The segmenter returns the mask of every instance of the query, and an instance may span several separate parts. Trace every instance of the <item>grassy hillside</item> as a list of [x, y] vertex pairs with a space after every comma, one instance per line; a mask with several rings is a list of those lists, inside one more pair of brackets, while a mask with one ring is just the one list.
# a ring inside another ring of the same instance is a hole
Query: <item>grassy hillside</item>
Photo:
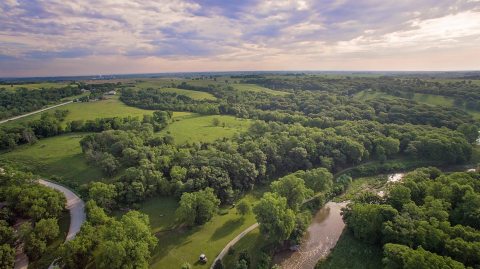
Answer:
[[[165, 129], [160, 132], [161, 135], [169, 134], [173, 136], [175, 143], [180, 144], [187, 142], [195, 142], [199, 141], [206, 142], [211, 142], [217, 139], [225, 137], [231, 137], [236, 133], [246, 130], [250, 126], [250, 121], [248, 120], [236, 118], [232, 116], [218, 115], [205, 116], [191, 115], [182, 118], [172, 123]], [[220, 121], [219, 126], [214, 126], [213, 121], [214, 117]], [[222, 127], [224, 123], [226, 127]]]
[[269, 93], [275, 95], [284, 95], [288, 94], [287, 92], [279, 91], [274, 90], [257, 85], [253, 84], [231, 84], [229, 85], [236, 89], [242, 91], [264, 92]]
[[[147, 114], [151, 115], [154, 111], [141, 109], [129, 106], [120, 101], [118, 96], [114, 96], [107, 99], [93, 102], [84, 102], [73, 103], [57, 108], [64, 110], [70, 110], [65, 120], [65, 122], [76, 120], [90, 120], [98, 118], [117, 117], [125, 117], [129, 116], [136, 117], [143, 117], [143, 115]], [[39, 113], [4, 124], [7, 125], [17, 125], [20, 123], [25, 123], [35, 119], [39, 119], [42, 113]], [[192, 114], [187, 112], [174, 112], [174, 117], [180, 117]], [[52, 113], [52, 110], [43, 113]]]
[[193, 99], [200, 100], [214, 100], [217, 98], [211, 94], [210, 93], [197, 91], [189, 90], [174, 88], [160, 88], [162, 89], [158, 89], [163, 92], [167, 92], [176, 93], [180, 95], [184, 95], [189, 97]]
[[79, 142], [87, 133], [73, 133], [55, 137], [43, 139], [32, 145], [23, 145], [12, 151], [0, 155], [0, 160], [10, 162], [21, 165], [27, 169], [48, 179], [54, 176], [62, 178], [68, 182], [73, 182], [79, 185], [88, 182], [101, 179], [103, 176], [100, 170], [87, 164], [82, 154]]

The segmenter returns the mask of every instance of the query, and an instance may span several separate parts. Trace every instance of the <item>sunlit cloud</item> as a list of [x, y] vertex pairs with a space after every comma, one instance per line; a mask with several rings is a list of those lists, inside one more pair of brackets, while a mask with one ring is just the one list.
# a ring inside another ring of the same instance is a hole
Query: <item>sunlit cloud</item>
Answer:
[[274, 70], [312, 69], [319, 70], [341, 70], [468, 69], [480, 69], [480, 63], [472, 62], [480, 53], [480, 2], [472, 0], [379, 1], [375, 0], [287, 0], [245, 1], [199, 0], [195, 1], [177, 0], [160, 1], [148, 0], [109, 0], [105, 1], [83, 0], [4, 0], [0, 5], [0, 76], [61, 75], [181, 71]]

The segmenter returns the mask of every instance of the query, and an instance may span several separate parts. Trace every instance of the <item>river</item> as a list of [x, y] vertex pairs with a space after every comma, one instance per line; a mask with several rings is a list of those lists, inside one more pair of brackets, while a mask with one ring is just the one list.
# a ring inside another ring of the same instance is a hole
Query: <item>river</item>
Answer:
[[[348, 202], [334, 203], [336, 202], [329, 202], [317, 212], [308, 228], [299, 248], [297, 251], [292, 251], [286, 250], [276, 254], [273, 259], [274, 263], [279, 265], [284, 269], [313, 269], [319, 260], [327, 257], [336, 244], [342, 233], [345, 226], [341, 214], [341, 209], [346, 206]], [[402, 181], [404, 173], [397, 173], [388, 175], [387, 180], [387, 184], [393, 184]], [[378, 195], [383, 196], [385, 191], [381, 190]]]
[[313, 269], [319, 260], [326, 257], [330, 252], [330, 251], [336, 244], [343, 231], [345, 225], [341, 216], [341, 209], [346, 206], [347, 202], [337, 203], [333, 202], [329, 202], [317, 212], [308, 228], [298, 251], [283, 251], [275, 255], [274, 259], [274, 263], [279, 265], [285, 269]]

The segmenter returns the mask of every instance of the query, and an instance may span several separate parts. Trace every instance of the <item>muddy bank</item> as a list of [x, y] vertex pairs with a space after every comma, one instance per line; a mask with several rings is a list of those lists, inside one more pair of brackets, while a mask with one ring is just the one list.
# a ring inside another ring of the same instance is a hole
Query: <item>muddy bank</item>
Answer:
[[345, 226], [345, 225], [340, 214], [342, 208], [346, 206], [347, 202], [338, 203], [332, 202], [328, 202], [325, 206], [320, 209], [315, 215], [303, 239], [298, 251], [283, 251], [275, 255], [274, 260], [274, 264], [279, 264], [282, 268], [289, 269], [313, 269], [319, 260], [326, 257], [330, 252], [330, 251], [336, 244]]

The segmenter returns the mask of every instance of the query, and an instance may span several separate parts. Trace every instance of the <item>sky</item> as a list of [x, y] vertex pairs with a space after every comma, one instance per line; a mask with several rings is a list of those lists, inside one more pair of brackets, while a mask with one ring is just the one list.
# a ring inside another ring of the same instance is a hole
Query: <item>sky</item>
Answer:
[[0, 0], [0, 77], [80, 75], [214, 71], [294, 70], [390, 70], [395, 71], [420, 70], [480, 70], [480, 0], [264, 0], [75, 0]]

